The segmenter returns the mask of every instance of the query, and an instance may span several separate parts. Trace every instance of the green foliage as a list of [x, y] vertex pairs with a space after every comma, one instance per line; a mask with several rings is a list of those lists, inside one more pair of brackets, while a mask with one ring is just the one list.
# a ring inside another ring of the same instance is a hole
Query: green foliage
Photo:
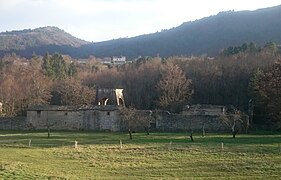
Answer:
[[222, 52], [223, 55], [228, 56], [237, 54], [246, 52], [253, 53], [258, 51], [259, 49], [258, 47], [257, 49], [256, 43], [255, 45], [252, 41], [251, 43], [245, 43], [240, 46], [236, 46], [236, 47], [231, 46], [224, 50]]
[[265, 50], [270, 52], [271, 53], [276, 53], [279, 49], [278, 45], [274, 42], [272, 41], [268, 42], [267, 42], [264, 47]]
[[55, 77], [55, 73], [53, 69], [53, 61], [52, 63], [51, 58], [49, 54], [47, 52], [43, 58], [43, 60], [42, 69], [45, 70], [46, 75], [49, 77], [53, 78]]
[[72, 77], [77, 73], [77, 69], [75, 63], [73, 62], [69, 65], [68, 72], [68, 76]]
[[[62, 56], [62, 55], [55, 53], [57, 54], [52, 55], [52, 56], [47, 53], [43, 58], [43, 61], [42, 68], [45, 72], [47, 76], [53, 79], [65, 79], [68, 71], [74, 71], [73, 67], [70, 68], [72, 68], [71, 70], [67, 70], [66, 64]], [[74, 74], [70, 74], [68, 75], [72, 75]]]
[[65, 61], [64, 60], [62, 56], [58, 54], [54, 54], [51, 58], [52, 66], [53, 64], [52, 68], [54, 72], [56, 78], [61, 79], [65, 79], [66, 77], [67, 70]]

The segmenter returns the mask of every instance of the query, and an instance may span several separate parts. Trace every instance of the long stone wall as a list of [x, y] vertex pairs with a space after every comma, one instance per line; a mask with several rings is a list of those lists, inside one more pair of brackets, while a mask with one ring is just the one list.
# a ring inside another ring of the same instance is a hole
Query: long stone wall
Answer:
[[[27, 113], [27, 118], [23, 117], [15, 117], [11, 118], [3, 117], [0, 118], [0, 129], [5, 130], [46, 130], [49, 125], [51, 129], [58, 130], [82, 130], [105, 131], [119, 131], [127, 129], [122, 122], [122, 117], [120, 114], [120, 109], [105, 106], [91, 109], [51, 108], [47, 110], [43, 108], [40, 110], [29, 110]], [[201, 131], [203, 126], [206, 132], [220, 132], [231, 131], [231, 127], [234, 121], [232, 116], [226, 117], [229, 119], [229, 123], [224, 122], [218, 115], [193, 115], [173, 114], [166, 111], [137, 111], [138, 114], [146, 117], [150, 116], [145, 120], [149, 121], [152, 129], [163, 131]], [[236, 128], [241, 132], [245, 132], [247, 127], [248, 120], [248, 116], [243, 116], [241, 121], [236, 121]], [[136, 130], [144, 131], [143, 125], [139, 124]]]
[[3, 130], [21, 130], [25, 129], [26, 121], [26, 117], [0, 117], [0, 129]]
[[[171, 114], [164, 111], [162, 112], [158, 112], [154, 113], [154, 117], [156, 125], [156, 129], [163, 131], [188, 131], [192, 130], [195, 131], [201, 131], [204, 125], [204, 127], [205, 131], [212, 132], [222, 132], [231, 131], [231, 126], [233, 125], [234, 121], [234, 116], [225, 116], [230, 120], [227, 122], [223, 121], [221, 117], [217, 115], [193, 115]], [[242, 116], [241, 120], [240, 121], [236, 121], [235, 128], [242, 132], [245, 132], [247, 128], [248, 122], [248, 116]]]

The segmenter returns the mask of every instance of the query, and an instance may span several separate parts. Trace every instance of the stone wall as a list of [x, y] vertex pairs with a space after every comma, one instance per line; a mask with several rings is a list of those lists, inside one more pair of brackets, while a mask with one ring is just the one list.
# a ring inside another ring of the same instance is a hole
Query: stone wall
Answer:
[[62, 109], [58, 110], [54, 109], [46, 110], [31, 110], [27, 111], [27, 125], [28, 129], [46, 129], [49, 123], [51, 129], [60, 130], [93, 130], [100, 131], [98, 130], [114, 131], [120, 131], [120, 123], [119, 112], [117, 109], [103, 108], [98, 109], [75, 109], [77, 110], [69, 109]]
[[[97, 106], [93, 107], [81, 108], [61, 107], [35, 108], [27, 111], [27, 118], [23, 117], [16, 117], [12, 118], [0, 117], [0, 129], [13, 130], [46, 130], [49, 123], [51, 129], [58, 130], [82, 130], [105, 131], [119, 131], [127, 129], [122, 122], [122, 117], [120, 114], [120, 109], [115, 106]], [[190, 131], [191, 129], [194, 131], [201, 131], [203, 126], [206, 132], [222, 132], [231, 131], [231, 126], [233, 123], [233, 116], [228, 116], [229, 122], [225, 123], [219, 115], [201, 115], [173, 114], [166, 111], [140, 111], [140, 110], [135, 113], [144, 117], [144, 121], [141, 123], [134, 126], [135, 130], [144, 131], [144, 126], [150, 123], [152, 129], [163, 131]], [[248, 116], [243, 116], [242, 121], [237, 121], [236, 128], [241, 132], [245, 132], [248, 120]]]
[[[231, 131], [231, 127], [233, 124], [233, 116], [226, 116], [229, 120], [229, 122], [227, 123], [221, 119], [221, 117], [217, 115], [190, 115], [176, 114], [172, 114], [164, 111], [162, 112], [157, 112], [153, 114], [155, 121], [156, 125], [156, 129], [163, 131], [183, 131], [188, 130], [189, 132], [192, 128], [193, 131], [201, 131], [204, 125], [204, 127], [205, 131], [212, 132], [222, 132]], [[236, 129], [239, 129], [240, 132], [245, 132], [247, 128], [248, 116], [243, 116], [241, 121], [236, 121]]]
[[72, 111], [74, 112], [68, 111], [49, 111], [40, 110], [36, 111], [28, 111], [27, 114], [27, 128], [30, 129], [40, 130], [41, 129], [46, 129], [48, 124], [49, 125], [51, 129], [72, 130], [79, 130], [82, 122], [80, 122], [81, 120], [82, 119], [78, 118], [80, 114], [78, 111]]
[[3, 130], [21, 130], [25, 129], [26, 121], [26, 117], [0, 117], [0, 129]]

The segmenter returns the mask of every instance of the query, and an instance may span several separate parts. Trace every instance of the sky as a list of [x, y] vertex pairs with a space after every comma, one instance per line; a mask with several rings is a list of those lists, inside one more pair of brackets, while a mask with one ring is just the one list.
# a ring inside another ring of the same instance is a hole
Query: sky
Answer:
[[234, 11], [251, 10], [281, 5], [281, 0], [190, 0], [0, 0], [0, 32], [15, 30], [30, 29], [47, 26], [55, 26], [69, 33], [78, 38], [92, 42], [96, 42], [127, 37], [132, 37], [144, 34], [153, 33], [165, 29], [169, 29], [180, 25], [184, 22], [192, 21], [216, 14], [223, 11], [234, 10]]

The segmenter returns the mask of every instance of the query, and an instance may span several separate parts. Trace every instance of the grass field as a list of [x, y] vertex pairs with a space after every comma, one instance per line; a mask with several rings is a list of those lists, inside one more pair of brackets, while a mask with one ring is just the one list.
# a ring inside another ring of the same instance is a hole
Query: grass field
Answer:
[[[133, 140], [129, 140], [128, 134], [116, 133], [65, 132], [52, 132], [51, 137], [47, 138], [47, 132], [14, 132], [0, 131], [0, 179], [277, 179], [281, 178], [281, 134], [261, 132], [256, 134], [238, 135], [236, 139], [227, 134], [222, 135], [218, 134], [208, 134], [204, 137], [195, 134], [193, 143], [185, 133], [151, 133], [149, 136], [142, 133], [133, 134]], [[78, 141], [78, 148], [74, 149], [74, 140]], [[120, 146], [120, 139], [122, 142], [122, 149]], [[31, 147], [29, 145], [31, 139]]]

